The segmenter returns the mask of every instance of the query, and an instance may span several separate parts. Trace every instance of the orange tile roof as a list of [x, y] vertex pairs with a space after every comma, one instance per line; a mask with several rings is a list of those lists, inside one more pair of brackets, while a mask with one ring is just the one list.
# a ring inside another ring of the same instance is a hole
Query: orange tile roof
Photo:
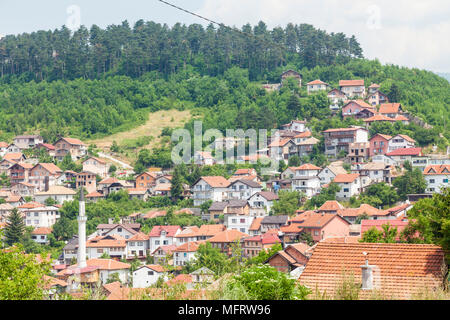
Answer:
[[145, 265], [145, 267], [146, 267], [160, 273], [162, 273], [166, 271], [166, 268], [160, 265], [156, 264], [153, 264], [149, 265]]
[[370, 105], [363, 100], [357, 99], [359, 100], [350, 100], [345, 102], [345, 106], [346, 105], [352, 102], [353, 102], [357, 104], [361, 107], [367, 109], [369, 109], [373, 111], [374, 108], [376, 112], [376, 107], [371, 105]]
[[148, 241], [149, 239], [149, 235], [147, 235], [141, 232], [139, 232], [137, 233], [128, 239], [126, 239], [126, 242], [135, 241]]
[[226, 229], [225, 225], [221, 224], [216, 224], [214, 225], [202, 225], [198, 231], [197, 236], [204, 236], [211, 237], [225, 230], [227, 230]]
[[10, 145], [9, 144], [3, 141], [0, 141], [0, 148], [6, 148]]
[[334, 200], [330, 201], [326, 201], [318, 210], [319, 211], [336, 211], [340, 209], [344, 209], [344, 205], [343, 207], [338, 201]]
[[340, 87], [345, 86], [364, 86], [364, 80], [341, 80], [339, 81], [339, 85]]
[[290, 167], [290, 169], [294, 171], [305, 170], [321, 170], [323, 169], [312, 164], [305, 164], [299, 167]]
[[326, 133], [339, 132], [356, 131], [359, 130], [363, 130], [367, 131], [366, 129], [362, 128], [355, 128], [351, 127], [353, 128], [341, 128], [329, 129], [322, 132]]
[[62, 173], [63, 172], [59, 167], [52, 163], [38, 163], [35, 167], [39, 166], [39, 165], [43, 167], [46, 170], [52, 174]]
[[35, 229], [32, 231], [32, 234], [39, 235], [47, 235], [51, 233], [52, 233], [52, 228], [44, 227], [40, 227]]
[[312, 211], [308, 211], [297, 216], [291, 219], [291, 224], [294, 224], [302, 228], [322, 228], [328, 224], [331, 221], [336, 218], [344, 219], [338, 215], [331, 213], [316, 213]]
[[399, 108], [400, 110], [401, 104], [399, 103], [386, 103], [380, 105], [379, 112], [381, 114], [390, 114], [399, 113]]
[[198, 248], [200, 245], [205, 243], [205, 241], [190, 241], [192, 242], [188, 242], [176, 247], [176, 248], [171, 251], [175, 252], [195, 252], [199, 249]]
[[393, 122], [398, 121], [394, 119], [381, 114], [376, 114], [375, 116], [362, 120], [365, 122], [383, 121], [388, 121]]
[[52, 277], [45, 275], [43, 277], [44, 283], [44, 288], [47, 290], [55, 286], [67, 287], [68, 283], [62, 280]]
[[420, 148], [400, 148], [386, 154], [386, 156], [409, 156], [407, 155], [414, 156], [418, 156], [422, 155], [422, 149]]
[[88, 198], [97, 198], [104, 197], [104, 195], [96, 191], [95, 191], [93, 192], [92, 192], [86, 195], [85, 197]]
[[177, 238], [186, 238], [193, 237], [197, 235], [199, 230], [200, 230], [199, 227], [195, 226], [189, 226], [191, 227], [186, 227], [186, 228], [176, 235], [174, 236]]
[[361, 236], [343, 236], [345, 237], [338, 236], [334, 237], [333, 236], [322, 239], [320, 242], [333, 243], [359, 243], [360, 237]]
[[102, 164], [106, 164], [107, 162], [104, 160], [94, 156], [90, 156], [89, 158], [84, 161], [83, 162], [83, 163], [91, 159], [93, 159]]
[[312, 81], [306, 84], [309, 85], [324, 85], [322, 84], [328, 85], [328, 84], [324, 82], [319, 79]]
[[282, 226], [280, 227], [280, 231], [284, 233], [299, 233], [303, 232], [304, 229], [302, 228], [300, 224], [294, 223], [291, 224], [287, 226]]
[[225, 188], [229, 186], [230, 182], [222, 176], [202, 176], [201, 179], [202, 179], [213, 188]]
[[255, 217], [252, 222], [251, 226], [249, 227], [249, 231], [256, 231], [260, 230], [261, 225], [261, 221], [265, 218], [261, 217]]
[[86, 261], [87, 266], [95, 266], [99, 268], [101, 270], [115, 270], [128, 269], [132, 266], [129, 264], [125, 263], [111, 259], [90, 259]]
[[368, 87], [371, 88], [378, 88], [381, 86], [375, 83], [373, 83]]
[[37, 202], [27, 202], [29, 203], [25, 203], [19, 206], [18, 207], [18, 208], [23, 209], [31, 209], [41, 207], [45, 207], [45, 205]]
[[358, 208], [351, 208], [341, 209], [337, 211], [337, 214], [343, 217], [357, 217], [365, 213], [369, 216], [377, 216], [384, 215], [383, 213], [384, 211], [373, 207], [368, 204], [360, 204], [362, 205]]
[[406, 117], [402, 115], [397, 115], [395, 119], [397, 121], [408, 121], [410, 120]]
[[115, 239], [103, 239], [107, 237], [102, 236], [98, 237], [97, 237], [87, 241], [86, 246], [87, 247], [126, 247], [126, 243], [125, 239], [117, 235], [112, 235], [108, 237], [112, 237]]
[[[314, 290], [316, 288], [321, 292], [333, 297], [343, 277], [344, 273], [348, 275], [353, 274], [357, 282], [361, 283], [362, 266], [367, 258], [370, 265], [375, 265], [374, 276], [374, 285], [377, 293], [381, 294], [387, 299], [410, 299], [421, 288], [425, 286], [430, 289], [441, 287], [443, 282], [442, 268], [444, 263], [444, 254], [443, 249], [435, 245], [368, 243], [349, 244], [320, 242], [316, 246], [312, 255], [299, 279], [300, 283]], [[375, 293], [373, 290], [361, 290], [359, 296], [363, 299], [370, 299], [371, 295]], [[363, 255], [364, 251], [368, 256]]]
[[72, 145], [80, 145], [84, 146], [85, 145], [81, 140], [74, 138], [61, 138], [63, 139], [67, 142]]
[[359, 174], [357, 173], [353, 174], [340, 174], [335, 177], [333, 182], [336, 183], [351, 183], [356, 180], [359, 176]]
[[295, 136], [294, 138], [308, 138], [312, 136], [312, 133], [310, 131], [307, 131], [303, 132]]
[[119, 180], [115, 177], [108, 177], [104, 179], [99, 182], [99, 184], [110, 184], [119, 182]]
[[440, 175], [444, 174], [446, 175], [450, 174], [450, 165], [428, 165], [424, 170], [423, 174], [426, 175]]
[[381, 136], [383, 138], [388, 141], [393, 138], [391, 137], [393, 136], [378, 133], [377, 134], [373, 136], [370, 140], [371, 140], [377, 136]]
[[3, 156], [3, 160], [7, 160], [11, 161], [12, 159], [12, 161], [21, 159], [23, 155], [22, 153], [8, 153]]
[[237, 230], [225, 230], [208, 239], [209, 242], [216, 243], [227, 243], [235, 241], [248, 236], [248, 235]]
[[291, 141], [291, 138], [286, 138], [284, 139], [278, 139], [274, 141], [272, 141], [268, 147], [270, 148], [271, 147], [281, 147], [285, 145]]
[[174, 237], [177, 232], [177, 231], [181, 231], [181, 227], [179, 226], [160, 226], [156, 225], [158, 226], [154, 226], [149, 234], [149, 237], [158, 237], [160, 236], [162, 231], [165, 231], [167, 237]]

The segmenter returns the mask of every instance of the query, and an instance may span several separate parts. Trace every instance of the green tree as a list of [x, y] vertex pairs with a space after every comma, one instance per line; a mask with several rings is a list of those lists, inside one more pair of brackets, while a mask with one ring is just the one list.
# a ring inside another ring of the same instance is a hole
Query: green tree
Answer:
[[393, 182], [394, 187], [396, 187], [399, 196], [401, 200], [406, 200], [408, 194], [420, 194], [424, 192], [426, 188], [427, 184], [420, 169], [416, 168], [411, 171], [406, 171], [404, 175], [396, 178]]
[[5, 229], [5, 242], [10, 246], [17, 243], [21, 242], [24, 236], [25, 232], [25, 224], [20, 212], [15, 207], [11, 212], [7, 219]]
[[182, 176], [179, 167], [177, 167], [179, 166], [175, 167], [171, 182], [171, 190], [170, 188], [171, 193], [172, 201], [175, 202], [181, 198], [183, 193], [183, 187]]
[[288, 164], [289, 167], [297, 167], [301, 165], [301, 163], [300, 159], [298, 155], [294, 155], [294, 156], [289, 157]]
[[193, 269], [195, 270], [202, 267], [206, 267], [212, 271], [218, 276], [220, 276], [229, 271], [230, 266], [230, 262], [227, 256], [221, 252], [218, 248], [213, 248], [211, 243], [207, 242], [204, 244], [199, 245], [198, 249], [195, 255], [196, 258], [193, 263]]
[[272, 209], [274, 215], [285, 215], [294, 216], [299, 208], [301, 199], [301, 193], [295, 191], [293, 192], [285, 190], [280, 190], [278, 194], [279, 199], [274, 202]]

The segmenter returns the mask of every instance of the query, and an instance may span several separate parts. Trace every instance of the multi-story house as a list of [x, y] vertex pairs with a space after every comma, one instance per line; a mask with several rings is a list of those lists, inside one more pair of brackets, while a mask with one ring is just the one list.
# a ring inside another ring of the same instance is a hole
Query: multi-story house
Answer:
[[450, 165], [430, 165], [425, 168], [423, 174], [425, 179], [427, 183], [427, 187], [425, 191], [427, 193], [441, 193], [444, 188], [448, 188], [449, 184], [450, 169]]
[[375, 93], [379, 90], [381, 86], [375, 83], [372, 83], [368, 88], [368, 95]]
[[31, 226], [35, 228], [41, 228], [39, 227], [49, 228], [53, 226], [57, 221], [60, 217], [59, 208], [52, 206], [40, 206], [42, 207], [30, 208], [21, 210], [24, 216], [25, 226]]
[[325, 91], [329, 90], [330, 86], [329, 84], [324, 82], [319, 79], [307, 83], [307, 93], [309, 94], [314, 93], [320, 91]]
[[363, 128], [355, 127], [350, 128], [329, 129], [323, 132], [325, 141], [325, 155], [336, 157], [343, 149], [348, 155], [349, 149], [349, 145], [352, 143], [360, 143], [368, 141], [368, 130]]
[[379, 91], [378, 91], [371, 93], [369, 91], [367, 98], [368, 103], [373, 106], [375, 106], [380, 105], [385, 103], [389, 103], [389, 99], [388, 99], [387, 95], [386, 95]]
[[261, 191], [251, 196], [248, 200], [250, 208], [249, 212], [251, 216], [258, 217], [265, 216], [269, 215], [274, 202], [279, 199], [277, 194], [267, 191]]
[[38, 163], [30, 170], [29, 179], [29, 183], [35, 186], [38, 190], [42, 191], [51, 186], [55, 186], [57, 179], [63, 172], [59, 167], [52, 163]]
[[248, 234], [242, 232], [237, 230], [225, 230], [218, 233], [214, 236], [208, 239], [207, 241], [210, 242], [212, 247], [219, 249], [223, 253], [227, 254], [229, 256], [233, 254], [232, 249], [232, 245], [237, 242], [240, 242], [243, 237], [248, 237]]
[[297, 176], [292, 179], [292, 191], [296, 191], [304, 193], [307, 198], [310, 198], [319, 193], [321, 188], [320, 179], [318, 176]]
[[364, 142], [360, 143], [353, 143], [349, 144], [349, 152], [347, 156], [348, 161], [351, 163], [362, 163], [366, 161], [369, 157], [370, 143], [368, 142]]
[[297, 146], [297, 155], [301, 158], [308, 156], [312, 153], [314, 146], [318, 144], [320, 141], [320, 140], [314, 137], [311, 137], [296, 144]]
[[237, 230], [243, 233], [249, 234], [249, 229], [252, 224], [254, 217], [247, 214], [245, 214], [247, 215], [234, 213], [224, 214], [224, 223], [227, 228], [227, 230]]
[[81, 140], [73, 138], [61, 138], [54, 144], [56, 149], [55, 157], [58, 161], [62, 161], [67, 154], [71, 155], [73, 162], [85, 156], [87, 152], [86, 146]]
[[404, 116], [406, 113], [400, 103], [383, 103], [385, 104], [381, 104], [379, 110], [379, 114], [386, 116], [393, 119], [398, 118], [398, 116]]
[[228, 180], [221, 176], [204, 176], [194, 183], [191, 189], [192, 193], [193, 193], [192, 198], [194, 202], [194, 206], [199, 206], [205, 202], [211, 200], [216, 202], [220, 202], [226, 199], [227, 194], [230, 183]]
[[176, 267], [184, 266], [189, 262], [193, 262], [196, 258], [196, 253], [200, 245], [205, 243], [205, 241], [196, 241], [192, 242], [188, 242], [181, 245], [177, 247], [172, 251], [173, 255], [173, 265]]
[[341, 91], [337, 89], [332, 89], [332, 90], [328, 92], [328, 97], [331, 102], [330, 109], [334, 111], [336, 111], [340, 109], [340, 108], [339, 104], [342, 103], [343, 104], [347, 99], [347, 97], [344, 92]]
[[97, 190], [96, 179], [96, 174], [92, 172], [84, 171], [76, 175], [76, 189], [85, 188], [88, 192], [89, 193], [95, 192]]
[[373, 116], [377, 113], [376, 107], [370, 105], [365, 102], [366, 101], [360, 100], [351, 100], [346, 103], [342, 108], [342, 115], [344, 119], [351, 117], [352, 118], [358, 119], [362, 119], [369, 118]]
[[340, 80], [339, 83], [339, 87], [341, 91], [345, 93], [347, 97], [351, 98], [356, 97], [364, 98], [366, 94], [365, 86], [364, 84], [364, 80]]
[[48, 191], [43, 191], [35, 193], [34, 197], [36, 202], [45, 203], [46, 199], [50, 198], [54, 200], [59, 204], [63, 204], [66, 201], [72, 201], [77, 193], [73, 190], [62, 186], [51, 186]]
[[183, 229], [179, 226], [154, 226], [149, 234], [149, 250], [152, 252], [160, 246], [176, 244], [175, 236]]
[[2, 157], [7, 153], [7, 149], [9, 145], [9, 144], [3, 141], [0, 141], [0, 157]]
[[334, 180], [337, 175], [342, 174], [346, 174], [347, 172], [342, 166], [334, 165], [329, 165], [321, 170], [318, 175], [321, 185], [325, 185], [328, 184]]
[[399, 164], [403, 164], [404, 162], [409, 161], [411, 164], [413, 158], [419, 157], [423, 155], [422, 150], [421, 148], [400, 148], [402, 149], [397, 149], [391, 152], [385, 154], [389, 157], [391, 158]]
[[133, 288], [147, 288], [153, 285], [157, 282], [160, 277], [165, 281], [169, 280], [168, 279], [168, 274], [164, 267], [155, 263], [154, 265], [145, 265], [140, 267], [133, 272], [132, 285]]
[[302, 75], [299, 73], [293, 70], [287, 70], [281, 74], [281, 84], [284, 85], [288, 78], [293, 78], [298, 81], [299, 88], [300, 86], [301, 88], [302, 80]]
[[149, 236], [141, 232], [139, 232], [134, 235], [128, 239], [126, 239], [126, 251], [127, 259], [144, 259], [146, 258], [149, 251]]
[[109, 255], [113, 259], [126, 259], [126, 240], [118, 235], [106, 235], [104, 236], [99, 236], [91, 239], [86, 242], [86, 252], [89, 259], [95, 259], [100, 257], [105, 254]]
[[145, 172], [138, 175], [135, 180], [135, 187], [138, 188], [142, 188], [151, 189], [155, 184], [155, 180], [157, 176], [155, 173], [151, 172]]
[[405, 148], [414, 148], [416, 143], [416, 141], [410, 137], [406, 135], [398, 134], [390, 139], [388, 145], [388, 152], [391, 152], [398, 149]]
[[34, 166], [33, 164], [21, 162], [22, 163], [17, 163], [13, 164], [9, 169], [8, 168], [11, 185], [15, 185], [19, 183], [26, 182], [26, 184], [29, 180], [29, 175], [31, 170]]
[[82, 166], [83, 164], [83, 171], [91, 172], [95, 174], [101, 176], [99, 177], [104, 178], [108, 175], [108, 171], [109, 167], [106, 161], [96, 157], [89, 157], [89, 158], [84, 161], [83, 160]]
[[278, 229], [283, 226], [287, 225], [288, 219], [289, 221], [289, 216], [287, 215], [280, 215], [276, 216], [265, 216], [261, 222], [261, 226], [260, 231], [261, 233], [265, 233], [270, 230], [273, 229]]
[[253, 195], [258, 192], [262, 191], [262, 186], [257, 182], [250, 180], [243, 179], [239, 179], [231, 183], [228, 187], [226, 198], [227, 199], [247, 200]]
[[269, 157], [276, 160], [281, 161], [281, 160], [286, 161], [289, 159], [290, 154], [294, 154], [297, 153], [297, 147], [291, 138], [281, 138], [271, 142], [268, 147], [269, 149]]
[[48, 237], [49, 235], [52, 231], [52, 229], [47, 227], [37, 227], [32, 231], [31, 236], [32, 240], [39, 244], [43, 244], [45, 245], [49, 244], [49, 240]]
[[292, 120], [290, 123], [282, 125], [282, 130], [289, 131], [289, 132], [302, 133], [310, 130], [308, 128], [306, 125], [307, 125], [307, 121], [305, 120], [301, 120], [295, 119], [297, 120]]
[[353, 196], [358, 195], [362, 190], [362, 186], [361, 179], [360, 175], [356, 173], [357, 174], [341, 174], [335, 177], [336, 178], [332, 181], [340, 187], [340, 191], [336, 192], [336, 199], [344, 199], [348, 200]]
[[281, 242], [280, 238], [276, 235], [272, 233], [266, 233], [263, 235], [259, 235], [248, 237], [242, 239], [242, 247], [245, 258], [251, 258], [259, 255], [260, 251], [268, 251], [273, 245], [280, 244]]
[[386, 165], [384, 163], [380, 162], [369, 162], [371, 163], [364, 164], [359, 168], [361, 169], [353, 170], [351, 171], [354, 173], [359, 173], [362, 178], [366, 177], [370, 178], [370, 182], [372, 183], [376, 183], [385, 182], [384, 170], [386, 169]]
[[23, 149], [28, 149], [33, 148], [38, 144], [43, 143], [43, 139], [41, 136], [37, 135], [23, 135], [21, 136], [16, 136], [14, 139], [14, 143], [18, 148]]
[[369, 141], [370, 144], [369, 149], [369, 156], [372, 157], [376, 155], [384, 155], [388, 152], [389, 142], [392, 138], [391, 136], [378, 133], [378, 134], [374, 135]]

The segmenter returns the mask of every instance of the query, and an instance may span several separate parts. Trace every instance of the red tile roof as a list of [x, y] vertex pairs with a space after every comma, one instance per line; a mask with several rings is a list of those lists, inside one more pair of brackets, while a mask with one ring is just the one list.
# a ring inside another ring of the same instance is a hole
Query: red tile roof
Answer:
[[294, 171], [305, 170], [321, 170], [323, 169], [312, 164], [305, 164], [299, 167], [290, 167], [290, 169]]
[[246, 242], [248, 241], [257, 242], [261, 242], [263, 245], [268, 244], [272, 244], [281, 243], [281, 241], [277, 235], [272, 233], [266, 233], [262, 235], [258, 235], [251, 237], [243, 239], [245, 243]]
[[357, 217], [364, 214], [364, 213], [368, 215], [369, 216], [376, 216], [385, 215], [383, 210], [380, 210], [371, 206], [368, 204], [361, 204], [359, 208], [347, 208], [341, 209], [337, 211], [337, 214], [343, 217]]
[[424, 170], [423, 174], [426, 175], [446, 175], [450, 174], [450, 165], [428, 165]]
[[411, 299], [414, 294], [425, 287], [431, 290], [435, 288], [441, 288], [443, 283], [442, 267], [444, 266], [444, 254], [443, 249], [435, 245], [369, 243], [349, 244], [320, 242], [316, 247], [304, 270], [299, 279], [300, 283], [320, 292], [325, 292], [332, 299], [345, 275], [353, 275], [356, 281], [361, 283], [362, 266], [367, 258], [370, 265], [375, 265], [373, 278], [375, 290], [359, 290], [359, 298], [364, 299], [369, 299], [376, 293], [382, 295], [384, 299]]
[[398, 235], [397, 238], [398, 240], [400, 234], [406, 227], [409, 223], [408, 221], [399, 220], [391, 219], [380, 219], [378, 220], [362, 220], [361, 223], [361, 236], [367, 231], [372, 228], [375, 227], [378, 231], [383, 231], [382, 226], [386, 224], [387, 224], [394, 228], [397, 228]]
[[334, 200], [330, 201], [326, 201], [317, 211], [336, 211], [340, 209], [344, 209], [344, 206], [339, 203], [338, 201]]
[[386, 116], [381, 114], [376, 114], [375, 116], [362, 120], [365, 122], [383, 121], [388, 121], [393, 122], [397, 121], [397, 120]]
[[318, 79], [313, 81], [312, 81], [306, 84], [309, 85], [328, 85], [328, 84]]
[[249, 231], [256, 231], [260, 230], [261, 225], [261, 221], [265, 218], [261, 217], [255, 217], [252, 222], [251, 226], [249, 227]]
[[379, 112], [381, 114], [390, 114], [399, 113], [399, 112], [401, 105], [400, 103], [386, 103], [380, 105]]
[[199, 249], [198, 248], [200, 245], [205, 243], [205, 241], [193, 241], [189, 242], [188, 242], [176, 247], [176, 248], [171, 251], [175, 252], [195, 252]]
[[220, 232], [214, 236], [207, 240], [210, 242], [213, 243], [229, 243], [242, 238], [249, 236], [248, 235], [237, 230], [227, 230]]
[[165, 231], [167, 237], [174, 237], [177, 232], [177, 231], [181, 231], [181, 227], [179, 226], [154, 226], [149, 234], [149, 237], [158, 237], [160, 236], [162, 231]]
[[41, 227], [34, 229], [32, 232], [32, 234], [39, 235], [47, 235], [51, 233], [52, 233], [52, 228], [42, 227]]
[[202, 179], [213, 188], [225, 188], [229, 186], [230, 182], [222, 176], [202, 176], [201, 179]]
[[383, 138], [388, 141], [393, 138], [391, 137], [393, 136], [378, 133], [377, 134], [373, 136], [370, 140], [374, 139], [375, 137], [379, 136]]
[[353, 174], [340, 174], [335, 177], [333, 182], [336, 183], [351, 183], [356, 180], [359, 176], [359, 174], [357, 173]]
[[85, 145], [81, 140], [74, 138], [61, 138], [63, 139], [67, 142], [72, 145], [80, 145], [84, 146]]
[[364, 80], [341, 80], [339, 81], [339, 85], [340, 87], [345, 86], [364, 86]]
[[422, 149], [420, 148], [400, 148], [386, 154], [386, 156], [418, 156], [422, 155]]

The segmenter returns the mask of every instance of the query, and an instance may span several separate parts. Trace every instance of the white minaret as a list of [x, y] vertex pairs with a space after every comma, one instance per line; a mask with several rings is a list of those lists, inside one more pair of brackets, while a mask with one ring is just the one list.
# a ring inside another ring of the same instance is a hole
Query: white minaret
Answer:
[[86, 261], [86, 224], [87, 218], [85, 214], [85, 205], [83, 189], [80, 188], [79, 210], [78, 223], [78, 256], [77, 263], [79, 268], [83, 268], [87, 266]]

